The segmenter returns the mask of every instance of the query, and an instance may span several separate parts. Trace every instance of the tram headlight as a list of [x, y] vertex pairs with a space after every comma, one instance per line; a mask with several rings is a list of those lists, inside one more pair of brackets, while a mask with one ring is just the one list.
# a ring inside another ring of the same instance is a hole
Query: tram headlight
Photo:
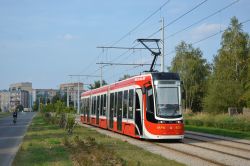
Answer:
[[184, 122], [181, 120], [176, 121], [177, 124], [180, 124]]

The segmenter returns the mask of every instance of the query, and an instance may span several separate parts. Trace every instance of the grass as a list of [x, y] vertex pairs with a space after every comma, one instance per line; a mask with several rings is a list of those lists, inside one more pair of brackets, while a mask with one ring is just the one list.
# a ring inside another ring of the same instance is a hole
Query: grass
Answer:
[[65, 131], [55, 126], [50, 125], [45, 122], [41, 116], [36, 116], [33, 120], [25, 136], [22, 144], [17, 154], [13, 163], [14, 166], [38, 165], [48, 166], [51, 165], [63, 166], [64, 165], [72, 165], [70, 158], [70, 154], [65, 147], [61, 143], [63, 138], [65, 134]]
[[11, 113], [9, 112], [0, 112], [0, 118], [6, 117], [11, 115]]
[[166, 165], [173, 166], [183, 165], [174, 161], [166, 159], [158, 155], [149, 152], [123, 141], [103, 135], [92, 129], [78, 126], [74, 130], [72, 135], [68, 135], [65, 130], [53, 125], [46, 123], [40, 115], [39, 115], [34, 118], [32, 123], [28, 130], [28, 131], [18, 152], [13, 164], [14, 166], [35, 165], [39, 166], [40, 165], [46, 166], [47, 165], [59, 165], [57, 166], [66, 165], [118, 165], [139, 166], [137, 165], [157, 166]]
[[205, 133], [213, 134], [218, 135], [231, 137], [236, 138], [245, 139], [250, 140], [250, 132], [235, 131], [235, 130], [222, 129], [209, 127], [199, 126], [185, 125], [185, 130], [192, 131], [200, 132]]
[[195, 114], [191, 113], [186, 113], [188, 114], [184, 114], [185, 122], [185, 129], [187, 130], [200, 132], [213, 134], [232, 137], [246, 139], [250, 139], [250, 114], [242, 114], [231, 116], [227, 114], [223, 114], [213, 115], [205, 113], [199, 113]]

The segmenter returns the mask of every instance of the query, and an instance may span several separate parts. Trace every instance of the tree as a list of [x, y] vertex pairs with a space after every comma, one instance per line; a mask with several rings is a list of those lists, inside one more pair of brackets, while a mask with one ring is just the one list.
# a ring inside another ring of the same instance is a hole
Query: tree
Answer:
[[221, 48], [218, 50], [218, 54], [215, 56], [214, 61], [213, 72], [210, 79], [209, 83], [208, 94], [204, 101], [205, 107], [207, 112], [217, 113], [226, 112], [229, 107], [234, 107], [241, 108], [246, 105], [246, 101], [244, 98], [244, 92], [246, 88], [247, 82], [248, 59], [249, 47], [248, 49], [249, 35], [242, 31], [242, 24], [238, 22], [238, 18], [233, 17], [229, 26], [222, 36], [221, 44]]
[[52, 104], [54, 104], [58, 101], [62, 101], [62, 102], [66, 103], [67, 99], [67, 95], [65, 100], [65, 97], [63, 96], [59, 93], [58, 93], [54, 96], [53, 97], [51, 101]]
[[38, 105], [39, 107], [38, 101], [37, 99], [34, 103], [33, 108], [34, 111], [38, 111]]
[[23, 105], [20, 104], [16, 106], [16, 111], [23, 111], [24, 109]]
[[173, 72], [178, 72], [180, 75], [182, 82], [183, 80], [184, 93], [185, 91], [184, 102], [185, 108], [188, 108], [193, 110], [194, 111], [201, 111], [202, 109], [202, 101], [207, 89], [207, 78], [210, 73], [210, 66], [205, 59], [202, 58], [202, 53], [200, 49], [198, 48], [195, 49], [191, 44], [188, 44], [183, 41], [176, 47], [176, 55], [173, 60], [171, 64], [171, 69], [169, 69]]
[[119, 81], [127, 79], [131, 77], [129, 74], [126, 74], [118, 80], [121, 80]]
[[[247, 82], [245, 88], [246, 90], [243, 96], [243, 97], [246, 102], [246, 105], [249, 109], [250, 107], [250, 44], [249, 44], [248, 48], [249, 46], [248, 58], [249, 56], [248, 61], [248, 69]], [[250, 41], [248, 42], [250, 43]]]
[[[95, 80], [93, 85], [92, 83], [89, 87], [89, 89], [95, 89], [100, 87], [100, 80], [96, 81]], [[102, 80], [102, 84], [103, 86], [108, 84], [107, 83], [105, 80], [104, 80]]]

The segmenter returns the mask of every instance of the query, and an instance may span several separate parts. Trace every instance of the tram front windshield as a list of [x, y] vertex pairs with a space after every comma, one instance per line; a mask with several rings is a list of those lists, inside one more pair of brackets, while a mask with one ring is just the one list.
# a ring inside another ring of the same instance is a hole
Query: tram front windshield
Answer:
[[178, 87], [166, 87], [156, 86], [156, 99], [157, 115], [158, 117], [167, 118], [176, 118], [181, 116], [181, 114], [179, 106], [179, 92]]

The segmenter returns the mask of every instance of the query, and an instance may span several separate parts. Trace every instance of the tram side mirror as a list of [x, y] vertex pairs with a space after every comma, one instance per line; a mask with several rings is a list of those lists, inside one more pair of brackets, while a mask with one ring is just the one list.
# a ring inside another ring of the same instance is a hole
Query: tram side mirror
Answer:
[[142, 86], [142, 94], [145, 94], [146, 93], [146, 89], [145, 86]]

